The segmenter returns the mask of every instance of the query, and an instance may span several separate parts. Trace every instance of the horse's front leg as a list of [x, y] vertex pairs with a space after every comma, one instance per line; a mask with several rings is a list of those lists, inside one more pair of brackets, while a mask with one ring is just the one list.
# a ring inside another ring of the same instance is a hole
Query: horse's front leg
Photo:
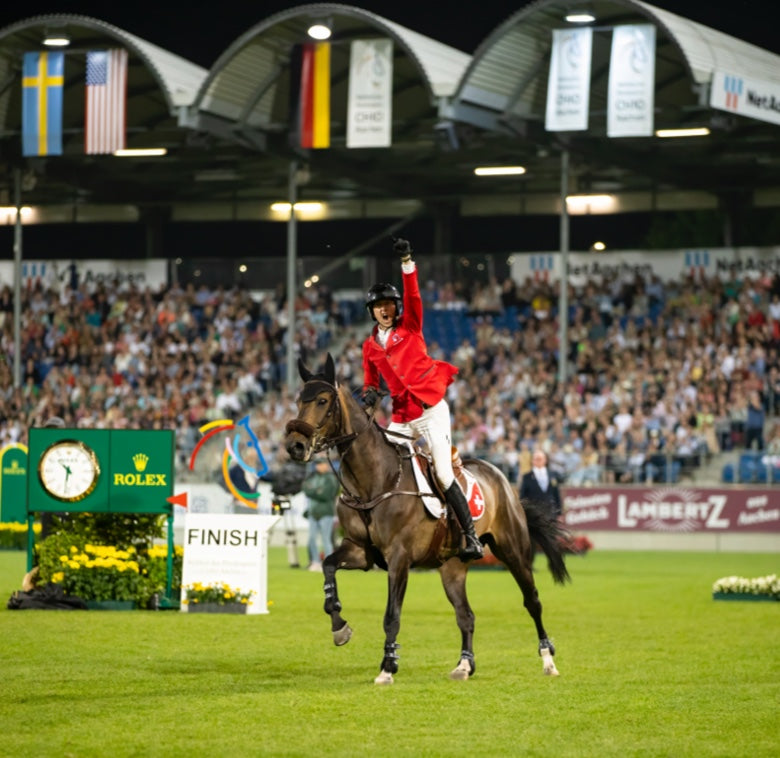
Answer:
[[475, 673], [475, 661], [473, 651], [473, 639], [475, 619], [473, 612], [468, 602], [466, 591], [466, 579], [468, 566], [456, 559], [451, 559], [441, 567], [440, 572], [445, 592], [455, 611], [457, 624], [461, 632], [462, 641], [459, 663], [450, 673], [450, 679], [465, 680]]
[[338, 595], [337, 584], [335, 577], [336, 572], [339, 568], [368, 570], [372, 564], [364, 548], [353, 542], [349, 538], [345, 538], [337, 549], [323, 560], [323, 565], [325, 602], [323, 611], [331, 617], [331, 628], [335, 645], [340, 646], [346, 644], [351, 637], [352, 631], [345, 619], [343, 619], [340, 612], [342, 608]]
[[396, 641], [400, 626], [400, 615], [408, 581], [409, 561], [403, 558], [398, 557], [388, 565], [388, 597], [386, 610], [383, 623], [385, 634], [384, 654], [380, 668], [380, 673], [374, 680], [375, 684], [393, 684], [393, 675], [398, 669], [398, 655], [397, 650], [399, 646]]

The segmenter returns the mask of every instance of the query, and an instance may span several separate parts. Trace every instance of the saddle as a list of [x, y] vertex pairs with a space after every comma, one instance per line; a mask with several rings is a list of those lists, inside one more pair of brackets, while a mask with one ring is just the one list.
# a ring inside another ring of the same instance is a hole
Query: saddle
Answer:
[[[433, 512], [426, 500], [433, 499], [422, 497], [429, 514], [437, 518], [437, 523], [429, 548], [420, 564], [425, 564], [436, 559], [445, 560], [457, 552], [457, 546], [460, 540], [460, 527], [450, 509], [442, 509], [438, 514]], [[424, 481], [430, 488], [430, 493], [436, 496], [441, 503], [446, 503], [444, 492], [435, 475], [432, 459], [426, 451], [417, 448], [414, 455], [414, 460]], [[471, 490], [458, 449], [452, 446], [452, 465], [455, 478], [468, 499]], [[422, 482], [418, 481], [418, 485], [422, 490]], [[477, 482], [471, 477], [473, 486]], [[418, 476], [417, 470], [414, 476]]]
[[[431, 488], [432, 493], [436, 495], [440, 501], [445, 502], [445, 497], [444, 492], [435, 474], [432, 459], [426, 451], [418, 448], [415, 453], [414, 457], [418, 464], [421, 472], [425, 480]], [[456, 480], [465, 494], [468, 490], [468, 481], [465, 474], [461, 457], [456, 447], [452, 446], [451, 451], [453, 472]]]

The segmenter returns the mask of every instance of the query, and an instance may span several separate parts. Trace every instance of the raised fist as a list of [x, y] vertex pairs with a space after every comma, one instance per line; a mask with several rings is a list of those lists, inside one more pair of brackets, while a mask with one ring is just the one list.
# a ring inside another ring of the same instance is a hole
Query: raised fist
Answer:
[[398, 254], [401, 258], [402, 262], [405, 262], [411, 259], [412, 250], [410, 244], [406, 239], [399, 238], [394, 241], [393, 248], [396, 254]]

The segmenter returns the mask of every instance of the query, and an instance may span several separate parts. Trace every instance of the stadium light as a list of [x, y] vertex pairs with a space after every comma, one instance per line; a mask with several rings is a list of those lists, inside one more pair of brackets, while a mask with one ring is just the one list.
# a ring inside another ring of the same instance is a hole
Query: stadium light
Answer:
[[331, 37], [332, 31], [329, 24], [317, 22], [313, 24], [308, 28], [307, 33], [312, 39], [321, 40], [326, 40]]
[[163, 156], [167, 154], [167, 148], [127, 148], [114, 151], [113, 155], [117, 157], [138, 157]]
[[597, 194], [589, 195], [586, 194], [582, 195], [568, 195], [566, 198], [567, 208], [570, 214], [609, 213], [614, 210], [616, 203], [614, 195], [605, 194]]
[[43, 45], [49, 47], [65, 47], [69, 46], [71, 41], [70, 36], [61, 29], [56, 30], [52, 29], [51, 30], [47, 29], [44, 34]]
[[710, 133], [710, 129], [706, 127], [700, 127], [697, 128], [659, 129], [655, 131], [655, 135], [660, 138], [694, 137], [695, 136], [708, 136]]
[[474, 170], [474, 174], [478, 176], [494, 176], [521, 175], [527, 172], [524, 166], [493, 166], [491, 167], [476, 167]]
[[[294, 206], [296, 212], [299, 216], [312, 218], [315, 217], [324, 217], [326, 207], [324, 203], [312, 201], [310, 202], [296, 202]], [[290, 202], [275, 202], [271, 204], [270, 208], [273, 213], [282, 217], [287, 218], [290, 212]]]
[[578, 24], [585, 24], [595, 22], [595, 15], [590, 11], [586, 9], [577, 9], [566, 13], [564, 17], [567, 22]]

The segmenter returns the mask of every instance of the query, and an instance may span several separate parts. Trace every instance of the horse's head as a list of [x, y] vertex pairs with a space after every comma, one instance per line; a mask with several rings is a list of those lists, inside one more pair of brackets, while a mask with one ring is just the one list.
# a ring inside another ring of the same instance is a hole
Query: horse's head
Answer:
[[328, 353], [322, 372], [315, 374], [308, 369], [300, 358], [298, 362], [299, 374], [305, 383], [297, 399], [298, 409], [298, 416], [287, 423], [284, 445], [293, 460], [304, 462], [309, 461], [314, 453], [330, 447], [343, 439], [343, 412], [338, 388], [335, 377], [335, 368], [332, 356]]

